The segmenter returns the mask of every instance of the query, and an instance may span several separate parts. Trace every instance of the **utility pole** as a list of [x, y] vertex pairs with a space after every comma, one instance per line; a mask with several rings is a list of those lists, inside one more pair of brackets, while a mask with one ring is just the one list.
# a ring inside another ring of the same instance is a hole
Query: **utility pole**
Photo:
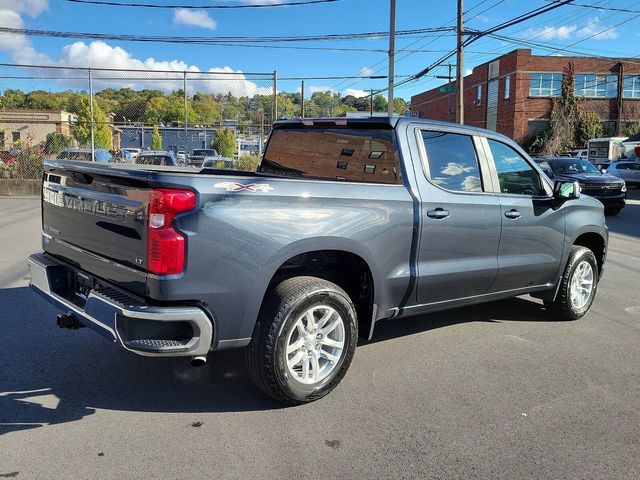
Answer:
[[93, 82], [92, 71], [90, 67], [88, 71], [89, 77], [89, 82], [90, 104], [90, 130], [91, 150], [92, 162], [95, 162], [95, 147], [94, 124], [94, 119], [93, 96]]
[[184, 150], [186, 155], [187, 147], [187, 136], [188, 132], [187, 129], [188, 119], [187, 96], [187, 73], [185, 70], [183, 73], [183, 93], [184, 97], [183, 101], [184, 107], [184, 129], [185, 145]]
[[274, 93], [273, 100], [273, 106], [272, 123], [276, 121], [278, 118], [278, 112], [277, 91], [277, 73], [275, 70], [273, 73], [273, 89]]
[[370, 92], [371, 92], [370, 99], [370, 115], [373, 116], [374, 109], [373, 104], [373, 100], [374, 96], [373, 89], [371, 89]]
[[456, 121], [460, 124], [464, 124], [464, 64], [463, 41], [463, 0], [458, 0], [457, 4], [457, 69], [456, 73], [457, 79], [457, 94]]
[[395, 40], [395, 20], [396, 0], [390, 0], [390, 19], [389, 42], [389, 56], [388, 79], [388, 115], [389, 117], [393, 116], [394, 110], [393, 106], [394, 94], [394, 84]]
[[[452, 75], [452, 71], [453, 65], [450, 63], [446, 65], [448, 68], [448, 75], [446, 76], [437, 75], [435, 78], [442, 79], [447, 79], [448, 81], [448, 87], [451, 87], [452, 82], [453, 78]], [[451, 101], [451, 93], [447, 93], [447, 102], [448, 108], [447, 113], [448, 111], [447, 119], [450, 123], [452, 114]]]
[[305, 89], [304, 85], [305, 83], [303, 79], [301, 82], [301, 118], [304, 118], [305, 116], [305, 108], [304, 101]]

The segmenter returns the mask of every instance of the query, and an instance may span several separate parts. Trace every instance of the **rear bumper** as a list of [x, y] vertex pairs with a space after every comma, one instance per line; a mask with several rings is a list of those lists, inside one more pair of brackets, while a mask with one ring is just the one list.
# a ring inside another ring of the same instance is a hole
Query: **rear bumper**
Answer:
[[90, 291], [86, 298], [75, 292], [71, 286], [70, 275], [75, 274], [74, 270], [49, 255], [39, 253], [30, 256], [28, 260], [31, 277], [30, 286], [48, 301], [65, 312], [71, 312], [81, 323], [128, 350], [144, 356], [187, 356], [206, 355], [211, 349], [213, 338], [213, 322], [202, 308], [194, 306], [181, 306], [163, 307], [148, 305], [139, 299], [107, 285], [101, 285]]

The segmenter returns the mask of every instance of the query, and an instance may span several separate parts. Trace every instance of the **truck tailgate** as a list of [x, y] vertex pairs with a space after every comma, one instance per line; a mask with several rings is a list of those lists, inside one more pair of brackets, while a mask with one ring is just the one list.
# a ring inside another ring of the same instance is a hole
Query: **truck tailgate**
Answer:
[[86, 166], [77, 162], [47, 162], [44, 173], [42, 199], [43, 245], [45, 252], [64, 258], [74, 266], [107, 279], [128, 283], [132, 290], [144, 295], [145, 264], [147, 256], [147, 224], [148, 208], [151, 190], [144, 172], [134, 175], [114, 169]]

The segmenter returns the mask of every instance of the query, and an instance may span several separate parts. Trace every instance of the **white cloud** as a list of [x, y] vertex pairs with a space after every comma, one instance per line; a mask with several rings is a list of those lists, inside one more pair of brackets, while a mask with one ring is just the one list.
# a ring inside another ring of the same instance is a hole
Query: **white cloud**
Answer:
[[571, 37], [575, 33], [578, 28], [577, 25], [568, 25], [564, 26], [555, 27], [529, 28], [524, 32], [523, 37], [528, 38], [534, 37], [543, 39], [544, 40], [548, 40], [565, 39]]
[[467, 68], [466, 70], [465, 68], [464, 75], [466, 76], [471, 75], [473, 73], [473, 69], [471, 68]]
[[44, 11], [48, 9], [48, 0], [0, 0], [0, 10], [10, 10], [20, 14], [24, 13], [34, 18]]
[[180, 9], [175, 10], [173, 20], [174, 24], [192, 26], [214, 30], [217, 25], [216, 21], [212, 19], [206, 11], [201, 9], [197, 10], [180, 8]]
[[[30, 43], [27, 37], [24, 35], [2, 34], [0, 37], [0, 50], [9, 51], [13, 51], [29, 47]], [[19, 28], [23, 28], [24, 26], [21, 16], [17, 12], [6, 9], [0, 9], [0, 27]]]
[[309, 90], [313, 93], [322, 92], [326, 92], [335, 93], [335, 91], [332, 87], [326, 86], [310, 86]]
[[445, 175], [455, 176], [460, 175], [463, 173], [468, 173], [474, 169], [471, 167], [464, 167], [461, 163], [449, 162], [446, 167], [441, 170], [441, 173]]
[[589, 19], [585, 25], [580, 27], [576, 24], [554, 27], [530, 28], [525, 31], [522, 36], [524, 38], [538, 38], [549, 41], [554, 40], [576, 38], [600, 40], [608, 40], [618, 38], [620, 34], [616, 28], [606, 25], [602, 25], [598, 17], [594, 17]]
[[365, 91], [365, 90], [349, 88], [350, 89], [345, 89], [342, 93], [344, 96], [351, 95], [357, 98], [366, 97], [370, 96], [370, 92]]
[[358, 75], [359, 76], [366, 77], [371, 76], [374, 72], [371, 68], [365, 67], [363, 67], [360, 71]]
[[619, 32], [613, 27], [605, 25], [601, 25], [598, 17], [594, 17], [589, 19], [586, 26], [582, 28], [578, 31], [578, 37], [583, 38], [591, 38], [595, 40], [604, 40], [615, 39], [619, 37]]
[[[243, 73], [228, 66], [210, 68], [203, 73], [198, 67], [177, 59], [169, 60], [160, 60], [150, 57], [143, 60], [134, 57], [122, 47], [115, 47], [101, 41], [95, 41], [88, 44], [84, 42], [75, 42], [62, 48], [56, 57], [51, 57], [38, 53], [30, 47], [14, 52], [13, 58], [16, 63], [50, 66], [68, 66], [119, 69], [128, 70], [145, 70], [151, 73], [137, 72], [133, 74], [95, 70], [93, 74], [95, 88], [99, 89], [108, 87], [119, 88], [152, 88], [168, 91], [183, 89], [183, 71], [190, 72], [188, 79], [188, 93], [199, 92], [218, 94], [231, 93], [235, 96], [253, 96], [257, 94], [271, 94], [271, 86], [260, 87], [254, 82], [247, 79]], [[70, 87], [70, 81], [61, 80], [64, 85]], [[136, 77], [132, 81], [127, 77]], [[71, 76], [73, 71], [68, 71]]]

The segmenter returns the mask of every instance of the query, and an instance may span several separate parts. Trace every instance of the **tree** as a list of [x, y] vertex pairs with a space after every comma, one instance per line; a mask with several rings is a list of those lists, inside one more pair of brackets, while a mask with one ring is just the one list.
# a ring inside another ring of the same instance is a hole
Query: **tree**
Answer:
[[169, 100], [164, 96], [156, 96], [149, 99], [146, 105], [144, 112], [144, 121], [148, 123], [152, 123], [156, 124], [165, 122], [169, 108]]
[[[88, 96], [83, 95], [76, 104], [77, 123], [72, 130], [72, 134], [81, 146], [91, 146], [91, 111], [90, 100]], [[95, 101], [93, 111], [94, 138], [95, 148], [111, 149], [112, 143], [111, 131], [108, 122], [107, 118]]]
[[402, 115], [408, 110], [407, 106], [407, 102], [404, 99], [395, 97], [393, 101], [394, 111], [394, 112], [399, 114]]
[[586, 112], [583, 100], [575, 96], [575, 67], [570, 61], [564, 71], [560, 98], [555, 98], [548, 128], [534, 139], [530, 145], [530, 152], [547, 156], [560, 154], [577, 146], [581, 147], [585, 146], [590, 138], [603, 136], [604, 130], [601, 117], [596, 112]]
[[71, 146], [72, 140], [71, 138], [61, 133], [57, 132], [53, 132], [48, 134], [47, 135], [45, 141], [44, 148], [46, 152], [51, 153], [55, 153], [60, 151]]
[[25, 104], [26, 95], [21, 90], [13, 89], [8, 89], [4, 91], [2, 98], [2, 107], [7, 109], [11, 109], [24, 108]]
[[227, 128], [217, 129], [214, 136], [213, 143], [213, 148], [217, 151], [219, 155], [226, 157], [232, 157], [235, 151], [236, 147], [236, 143], [234, 134], [232, 130]]
[[162, 141], [162, 137], [160, 134], [157, 123], [153, 127], [153, 132], [151, 142], [151, 149], [154, 150], [162, 150], [163, 148]]
[[387, 111], [388, 105], [387, 99], [383, 96], [379, 94], [375, 95], [373, 101], [374, 111], [379, 112], [383, 112]]

